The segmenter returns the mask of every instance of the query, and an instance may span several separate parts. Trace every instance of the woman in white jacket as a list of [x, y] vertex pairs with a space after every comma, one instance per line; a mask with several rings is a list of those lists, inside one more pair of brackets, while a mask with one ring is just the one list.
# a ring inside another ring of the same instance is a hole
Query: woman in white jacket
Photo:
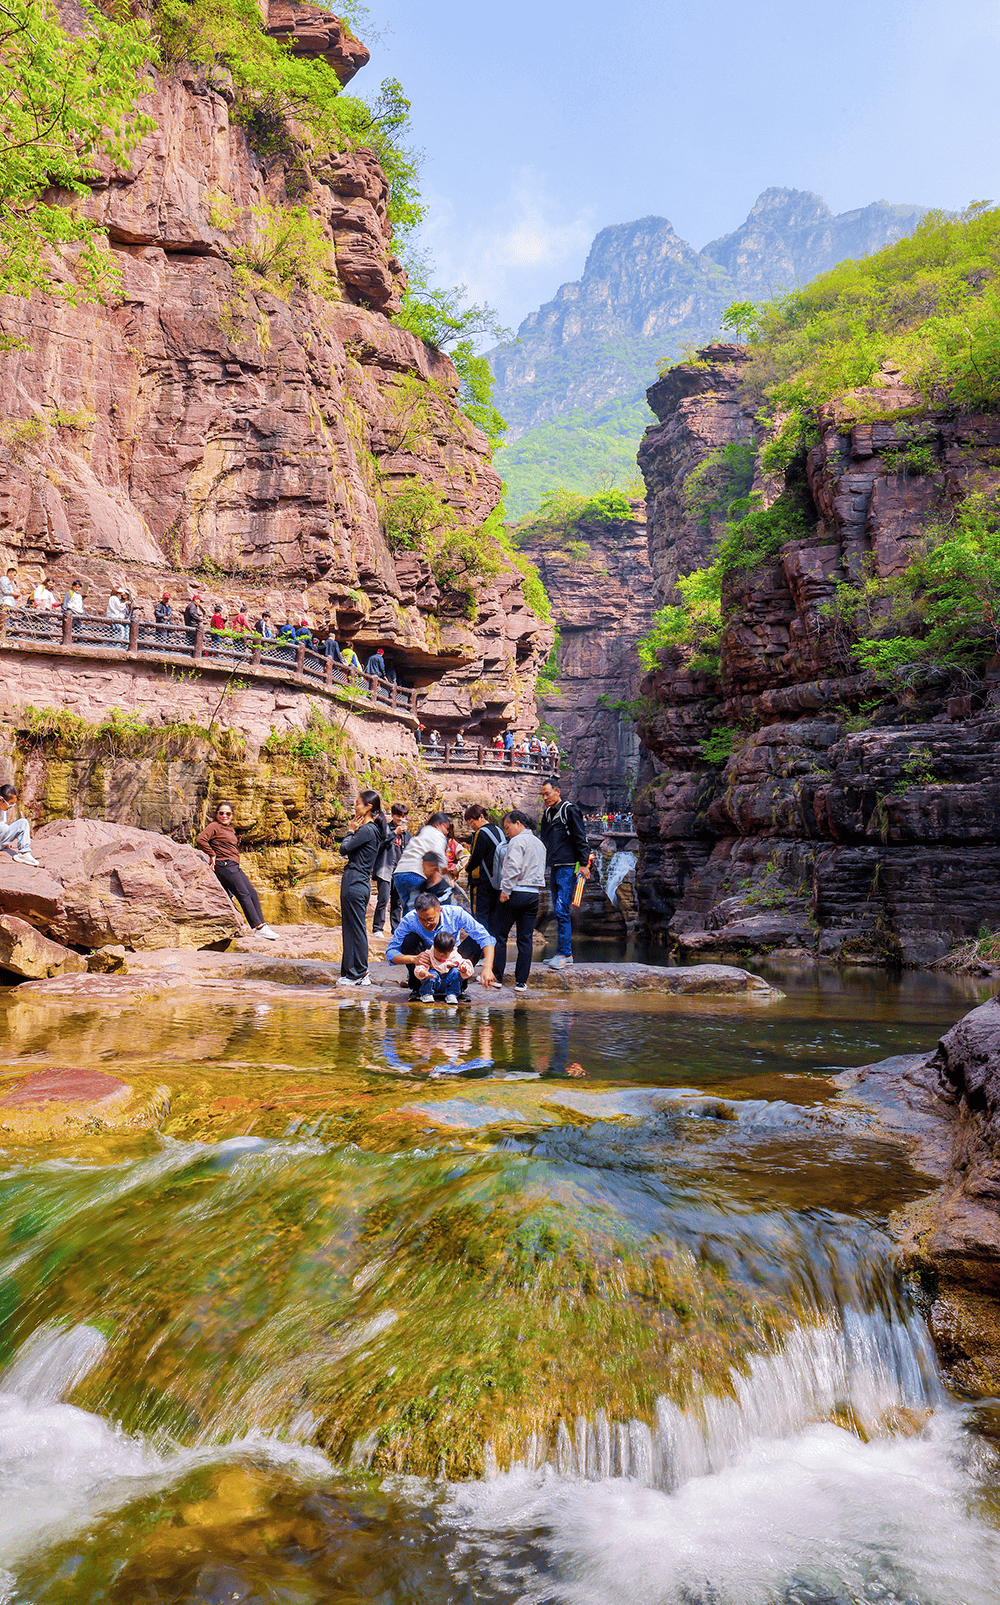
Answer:
[[413, 898], [424, 879], [422, 864], [425, 857], [430, 854], [437, 856], [443, 864], [447, 862], [448, 839], [452, 833], [452, 817], [442, 811], [432, 815], [428, 820], [411, 838], [400, 858], [394, 873], [393, 882], [404, 916], [409, 912]]
[[539, 909], [539, 898], [546, 879], [546, 853], [544, 845], [534, 833], [533, 821], [520, 811], [514, 810], [506, 814], [502, 822], [508, 842], [503, 862], [499, 902], [492, 920], [496, 944], [494, 959], [494, 976], [502, 984], [506, 962], [506, 944], [511, 928], [516, 926], [517, 955], [515, 969], [515, 993], [527, 993], [532, 960], [532, 940]]

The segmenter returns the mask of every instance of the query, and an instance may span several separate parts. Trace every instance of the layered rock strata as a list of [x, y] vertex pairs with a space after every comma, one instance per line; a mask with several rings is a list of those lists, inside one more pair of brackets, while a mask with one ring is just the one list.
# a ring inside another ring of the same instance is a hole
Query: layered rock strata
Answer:
[[[419, 551], [391, 551], [381, 528], [385, 506], [413, 478], [439, 492], [457, 531], [478, 529], [497, 504], [501, 489], [485, 437], [457, 409], [458, 379], [450, 360], [395, 323], [406, 278], [393, 250], [388, 181], [370, 149], [348, 149], [314, 162], [303, 149], [259, 153], [230, 113], [235, 95], [227, 72], [182, 65], [160, 76], [147, 107], [156, 124], [125, 169], [110, 171], [94, 190], [91, 210], [107, 227], [122, 286], [110, 306], [88, 306], [40, 296], [0, 300], [0, 330], [20, 344], [0, 357], [5, 413], [0, 422], [0, 565], [16, 562], [29, 588], [44, 568], [56, 593], [76, 574], [101, 613], [111, 585], [127, 585], [149, 617], [152, 600], [167, 590], [179, 611], [193, 593], [231, 613], [239, 600], [253, 617], [266, 606], [276, 618], [331, 609], [340, 634], [365, 654], [378, 645], [411, 685], [444, 685], [432, 699], [432, 717], [475, 729], [486, 714], [531, 729], [533, 677], [551, 647], [551, 631], [526, 605], [522, 576], [513, 564], [481, 588], [476, 604], [442, 591]], [[270, 26], [302, 53], [323, 55], [346, 80], [368, 55], [337, 19], [316, 7], [271, 6]], [[289, 205], [307, 208], [326, 253], [310, 276], [324, 291], [304, 289], [273, 244]], [[72, 252], [60, 270], [72, 280]]]
[[[741, 952], [788, 947], [858, 961], [933, 962], [959, 937], [1000, 921], [1000, 824], [996, 804], [1000, 719], [990, 681], [965, 692], [945, 674], [928, 673], [891, 693], [857, 671], [827, 608], [839, 584], [869, 569], [882, 578], [898, 573], [929, 524], [946, 518], [970, 484], [987, 493], [1000, 486], [998, 417], [926, 408], [888, 363], [868, 390], [848, 394], [820, 413], [822, 439], [808, 454], [807, 477], [815, 523], [812, 533], [785, 544], [774, 559], [730, 575], [724, 585], [721, 669], [717, 680], [687, 673], [682, 652], [667, 652], [642, 687], [649, 704], [641, 731], [647, 752], [637, 821], [643, 848], [638, 887], [645, 925], [690, 952]], [[672, 602], [675, 577], [708, 562], [718, 532], [685, 513], [684, 485], [693, 468], [721, 445], [754, 438], [750, 407], [741, 400], [742, 353], [734, 347], [712, 347], [649, 390], [660, 424], [648, 431], [639, 455], [648, 486], [650, 556], [661, 599]], [[931, 449], [932, 467], [918, 474], [899, 470], [899, 455], [917, 436]], [[722, 726], [733, 734], [733, 753], [724, 766], [707, 761], [703, 744]], [[864, 424], [854, 421], [877, 408], [899, 420]], [[758, 472], [757, 485], [768, 501], [778, 493]]]
[[559, 633], [555, 675], [545, 679], [536, 699], [542, 723], [554, 731], [562, 756], [563, 770], [574, 797], [586, 808], [619, 810], [627, 807], [635, 786], [640, 746], [633, 721], [621, 704], [634, 700], [642, 676], [634, 644], [649, 628], [653, 606], [653, 579], [649, 562], [644, 503], [632, 503], [632, 519], [606, 524], [580, 522], [571, 527], [570, 537], [555, 542], [526, 538], [521, 545], [538, 567], [552, 603], [554, 623]]

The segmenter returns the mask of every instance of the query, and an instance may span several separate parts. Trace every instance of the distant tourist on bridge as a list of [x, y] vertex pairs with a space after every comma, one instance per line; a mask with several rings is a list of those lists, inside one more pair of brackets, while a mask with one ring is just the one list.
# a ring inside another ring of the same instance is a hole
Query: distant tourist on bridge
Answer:
[[128, 638], [128, 631], [125, 623], [128, 613], [124, 595], [116, 589], [112, 589], [109, 596], [106, 609], [106, 617], [113, 622], [114, 628], [113, 632], [115, 639], [125, 643]]
[[57, 607], [56, 599], [53, 593], [48, 589], [46, 575], [42, 572], [31, 596], [32, 607], [44, 611], [51, 611]]
[[503, 738], [503, 746], [505, 753], [512, 753], [514, 746], [514, 738], [511, 730], [508, 728], [504, 731]]
[[185, 606], [183, 614], [184, 623], [187, 631], [188, 644], [193, 648], [195, 644], [197, 632], [204, 619], [200, 596], [195, 594]]
[[460, 728], [456, 734], [454, 740], [454, 746], [458, 749], [464, 749], [466, 744], [463, 732]]
[[551, 968], [560, 968], [573, 963], [572, 942], [571, 905], [577, 866], [585, 879], [589, 879], [590, 867], [593, 857], [588, 841], [582, 814], [577, 806], [562, 798], [558, 782], [545, 781], [540, 789], [544, 808], [539, 833], [546, 849], [552, 900], [558, 927], [557, 953], [549, 962]]
[[18, 818], [18, 794], [15, 786], [9, 783], [0, 786], [0, 849], [11, 855], [14, 861], [32, 867], [40, 867], [31, 850], [30, 822], [25, 818]]
[[210, 865], [230, 897], [238, 903], [255, 934], [270, 939], [277, 939], [277, 934], [264, 920], [257, 892], [240, 866], [240, 843], [235, 831], [233, 806], [224, 801], [216, 807], [215, 818], [196, 836], [196, 846], [208, 856]]
[[154, 606], [154, 619], [158, 638], [165, 638], [172, 621], [171, 599], [169, 593], [163, 592], [159, 601]]
[[61, 606], [62, 614], [84, 615], [84, 600], [85, 588], [83, 583], [80, 579], [76, 578], [70, 581], [69, 587], [64, 595]]
[[12, 566], [7, 569], [6, 574], [0, 577], [0, 606], [7, 607], [19, 606], [21, 600], [17, 568]]
[[351, 646], [348, 644], [341, 648], [341, 663], [349, 670], [355, 670], [360, 674], [362, 671], [362, 666], [357, 654]]
[[367, 660], [364, 671], [367, 675], [386, 679], [386, 665], [382, 649], [378, 648]]

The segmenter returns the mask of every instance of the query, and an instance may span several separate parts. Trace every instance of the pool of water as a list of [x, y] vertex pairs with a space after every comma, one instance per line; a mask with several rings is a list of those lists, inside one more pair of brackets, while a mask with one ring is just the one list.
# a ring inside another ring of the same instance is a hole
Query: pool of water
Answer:
[[974, 1605], [999, 1598], [998, 1462], [981, 1413], [943, 1388], [922, 1315], [890, 1263], [887, 1216], [928, 1188], [903, 1151], [836, 1094], [829, 1075], [885, 1056], [928, 1049], [987, 989], [942, 977], [786, 969], [768, 971], [784, 1000], [537, 999], [511, 1010], [486, 999], [453, 1014], [305, 989], [228, 998], [223, 990], [93, 1005], [9, 992], [0, 1001], [0, 1079], [48, 1066], [97, 1067], [160, 1097], [166, 1114], [146, 1130], [69, 1126], [0, 1146], [0, 1599], [15, 1605], [102, 1601], [476, 1601]]

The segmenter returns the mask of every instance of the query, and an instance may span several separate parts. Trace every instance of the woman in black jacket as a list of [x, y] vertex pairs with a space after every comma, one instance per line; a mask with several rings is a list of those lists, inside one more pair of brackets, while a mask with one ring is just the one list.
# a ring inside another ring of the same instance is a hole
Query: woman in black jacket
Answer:
[[366, 790], [359, 795], [349, 833], [341, 842], [341, 852], [349, 861], [342, 875], [341, 900], [343, 952], [339, 986], [369, 987], [366, 914], [374, 868], [388, 833], [388, 826], [377, 791]]

